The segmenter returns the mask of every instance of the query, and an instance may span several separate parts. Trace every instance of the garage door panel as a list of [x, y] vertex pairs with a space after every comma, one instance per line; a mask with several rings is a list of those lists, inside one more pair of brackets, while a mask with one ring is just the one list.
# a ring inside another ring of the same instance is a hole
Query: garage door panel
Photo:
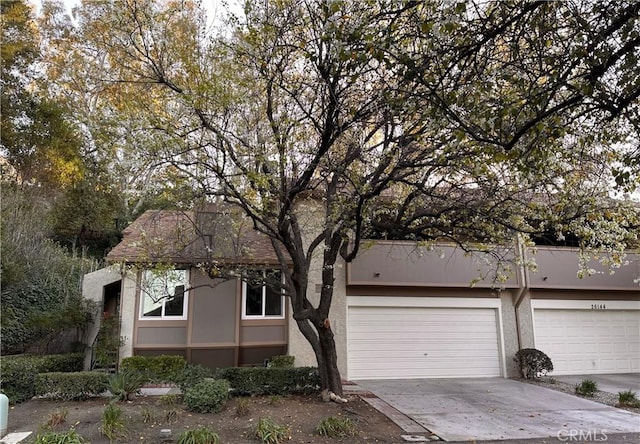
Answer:
[[536, 341], [536, 347], [549, 355], [554, 365], [554, 374], [611, 373], [637, 371], [640, 360], [640, 312], [636, 310], [586, 310], [540, 308], [534, 310]]
[[409, 307], [358, 307], [349, 307], [348, 360], [350, 379], [383, 378], [408, 378], [482, 376], [500, 376], [496, 314], [495, 309], [473, 309]]

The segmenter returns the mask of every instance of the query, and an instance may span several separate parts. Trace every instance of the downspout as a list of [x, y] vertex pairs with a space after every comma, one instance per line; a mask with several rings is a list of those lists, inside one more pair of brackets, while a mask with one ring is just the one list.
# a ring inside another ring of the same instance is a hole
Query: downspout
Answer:
[[519, 308], [525, 296], [530, 293], [528, 272], [526, 268], [527, 259], [526, 255], [526, 251], [521, 238], [518, 234], [516, 242], [516, 249], [519, 263], [518, 267], [520, 276], [519, 282], [520, 286], [515, 297], [516, 300], [514, 305], [518, 347], [518, 350], [522, 349], [522, 334], [520, 321]]

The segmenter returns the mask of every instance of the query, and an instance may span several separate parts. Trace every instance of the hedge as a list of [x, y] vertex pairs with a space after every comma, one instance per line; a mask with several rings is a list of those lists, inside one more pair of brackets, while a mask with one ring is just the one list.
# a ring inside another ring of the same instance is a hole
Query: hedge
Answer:
[[72, 354], [50, 355], [43, 355], [39, 356], [31, 355], [17, 355], [3, 356], [0, 360], [0, 389], [9, 399], [10, 403], [18, 403], [32, 398], [35, 394], [36, 375], [39, 373], [54, 372], [72, 372], [82, 370], [84, 357], [82, 353], [74, 353]]
[[72, 373], [64, 372], [52, 372], [48, 373], [41, 373], [36, 376], [35, 393], [36, 395], [65, 400], [79, 400], [86, 399], [92, 396], [98, 396], [106, 391], [108, 386], [109, 377], [106, 373], [100, 372], [78, 372]]
[[28, 361], [32, 363], [36, 368], [36, 373], [59, 372], [77, 372], [83, 370], [84, 360], [84, 353], [68, 353], [66, 354], [40, 355], [15, 355], [3, 356], [1, 362], [7, 362], [11, 361], [14, 363]]
[[215, 370], [216, 379], [224, 379], [228, 381], [231, 387], [231, 393], [235, 395], [286, 395], [296, 393], [310, 394], [319, 390], [320, 384], [320, 378], [317, 368], [311, 367], [281, 368], [249, 367], [234, 367]]
[[184, 357], [177, 355], [160, 355], [158, 356], [135, 356], [124, 358], [120, 366], [120, 370], [133, 372], [143, 374], [148, 382], [159, 383], [171, 383], [176, 382], [180, 374], [187, 364]]
[[8, 398], [11, 403], [19, 403], [31, 399], [35, 394], [35, 379], [38, 372], [34, 361], [29, 359], [8, 359], [4, 357], [0, 361], [0, 389]]

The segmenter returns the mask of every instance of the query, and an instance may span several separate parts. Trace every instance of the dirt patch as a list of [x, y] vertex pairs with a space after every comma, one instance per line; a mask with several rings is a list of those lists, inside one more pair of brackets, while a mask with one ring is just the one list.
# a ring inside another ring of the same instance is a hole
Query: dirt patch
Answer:
[[[168, 398], [152, 396], [139, 396], [132, 401], [118, 404], [122, 409], [127, 433], [125, 438], [119, 439], [120, 443], [175, 443], [184, 430], [205, 426], [211, 427], [219, 434], [222, 443], [237, 444], [258, 442], [252, 437], [255, 426], [261, 417], [269, 417], [289, 428], [290, 442], [301, 443], [400, 443], [402, 430], [386, 417], [355, 396], [350, 396], [348, 404], [338, 404], [331, 402], [322, 402], [318, 397], [308, 396], [232, 398], [222, 412], [214, 414], [197, 414], [186, 411], [182, 404], [167, 403]], [[36, 399], [10, 407], [8, 432], [29, 431], [35, 432], [25, 443], [33, 442], [36, 434], [50, 419], [57, 412], [66, 410], [66, 420], [53, 429], [57, 431], [65, 431], [72, 427], [91, 444], [109, 444], [108, 439], [101, 435], [100, 428], [103, 411], [110, 401], [107, 397], [78, 402], [71, 402]], [[320, 421], [331, 416], [350, 417], [355, 423], [356, 435], [340, 439], [321, 437], [315, 433], [315, 428]], [[238, 402], [247, 402], [247, 413], [241, 416], [237, 413]], [[167, 440], [161, 432], [164, 428], [171, 430], [171, 437]]]

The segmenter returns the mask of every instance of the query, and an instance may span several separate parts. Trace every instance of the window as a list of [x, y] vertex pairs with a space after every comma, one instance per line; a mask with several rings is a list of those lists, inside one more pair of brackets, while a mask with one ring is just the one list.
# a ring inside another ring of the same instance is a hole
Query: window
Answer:
[[148, 270], [143, 273], [143, 277], [141, 289], [141, 319], [186, 319], [187, 315], [187, 293], [186, 289], [188, 281], [188, 274], [187, 270], [170, 270], [161, 272]]
[[266, 270], [259, 273], [257, 277], [243, 282], [242, 290], [243, 300], [243, 318], [284, 318], [284, 299], [281, 288], [276, 285], [274, 289], [273, 283], [282, 282], [282, 273], [278, 270]]

